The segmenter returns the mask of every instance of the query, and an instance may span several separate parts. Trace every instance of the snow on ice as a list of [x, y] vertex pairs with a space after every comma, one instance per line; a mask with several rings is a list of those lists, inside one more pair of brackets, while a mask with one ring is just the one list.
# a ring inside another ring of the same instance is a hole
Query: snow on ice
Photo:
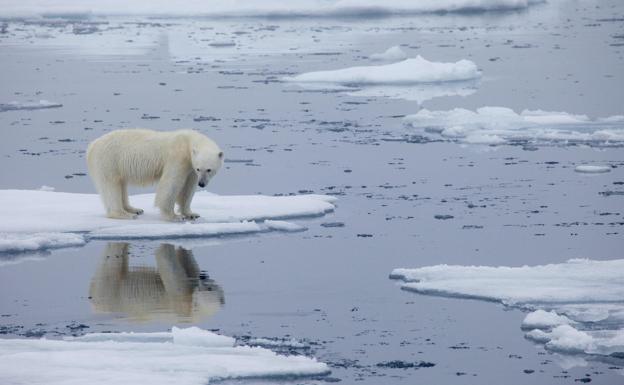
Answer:
[[0, 211], [0, 253], [28, 251], [58, 247], [81, 245], [90, 239], [118, 239], [203, 237], [230, 234], [256, 233], [273, 230], [286, 231], [302, 231], [304, 227], [281, 220], [271, 220], [323, 215], [334, 210], [335, 197], [320, 195], [282, 196], [221, 196], [199, 191], [193, 199], [193, 209], [202, 216], [194, 222], [176, 223], [163, 221], [153, 206], [154, 194], [143, 194], [130, 197], [131, 202], [147, 212], [134, 220], [118, 220], [106, 218], [98, 195], [35, 190], [0, 190], [0, 199], [4, 203]]
[[582, 259], [573, 259], [564, 263], [544, 265], [515, 267], [459, 266], [439, 265], [414, 269], [395, 269], [389, 277], [404, 280], [401, 288], [425, 294], [478, 299], [501, 302], [506, 305], [532, 310], [526, 317], [522, 325], [522, 329], [531, 329], [525, 337], [545, 344], [546, 348], [557, 351], [603, 355], [624, 355], [624, 259], [601, 261]]
[[584, 115], [575, 115], [564, 112], [550, 112], [539, 110], [525, 110], [519, 113], [504, 107], [482, 107], [475, 111], [459, 108], [448, 110], [434, 111], [423, 109], [415, 114], [406, 116], [404, 120], [407, 125], [425, 135], [431, 135], [452, 141], [470, 144], [507, 144], [516, 142], [549, 143], [582, 143], [598, 146], [619, 146], [624, 145], [624, 116], [615, 116], [593, 120]]
[[260, 347], [236, 346], [234, 339], [194, 327], [183, 329], [173, 327], [171, 332], [149, 333], [108, 333], [88, 334], [83, 337], [62, 340], [36, 339], [0, 339], [0, 383], [21, 384], [51, 384], [58, 385], [71, 384], [118, 385], [132, 383], [195, 385], [206, 384], [219, 379], [308, 376], [328, 375], [329, 370], [326, 364], [304, 356], [283, 356]]

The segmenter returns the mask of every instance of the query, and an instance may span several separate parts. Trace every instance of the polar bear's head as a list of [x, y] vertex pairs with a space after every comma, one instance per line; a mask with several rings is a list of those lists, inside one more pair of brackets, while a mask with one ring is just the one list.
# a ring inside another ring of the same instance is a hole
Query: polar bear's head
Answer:
[[217, 145], [213, 143], [205, 144], [193, 146], [191, 159], [193, 170], [197, 174], [198, 186], [201, 188], [205, 187], [209, 181], [217, 172], [221, 167], [223, 163], [223, 153]]

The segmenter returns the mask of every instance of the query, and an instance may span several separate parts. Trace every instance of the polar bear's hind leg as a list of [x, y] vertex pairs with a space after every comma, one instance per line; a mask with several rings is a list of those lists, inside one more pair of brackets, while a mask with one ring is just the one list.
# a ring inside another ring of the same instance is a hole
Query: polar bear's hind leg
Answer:
[[129, 212], [124, 209], [124, 198], [123, 198], [125, 190], [123, 184], [119, 181], [102, 181], [97, 183], [103, 202], [107, 212], [107, 217], [115, 219], [132, 219], [136, 218], [136, 214]]

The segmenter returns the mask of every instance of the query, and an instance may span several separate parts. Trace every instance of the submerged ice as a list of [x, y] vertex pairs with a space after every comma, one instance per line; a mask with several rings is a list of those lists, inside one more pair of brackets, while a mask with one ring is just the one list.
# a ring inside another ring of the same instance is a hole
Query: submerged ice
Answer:
[[576, 115], [565, 112], [551, 112], [539, 110], [527, 110], [517, 113], [511, 109], [503, 107], [482, 107], [475, 111], [459, 108], [448, 110], [434, 111], [423, 109], [415, 114], [406, 116], [404, 120], [407, 125], [422, 134], [466, 144], [482, 144], [493, 145], [522, 143], [545, 144], [572, 144], [579, 143], [597, 146], [624, 146], [624, 116], [615, 116], [597, 119], [591, 119], [585, 115]]
[[98, 333], [62, 340], [34, 339], [0, 339], [0, 382], [14, 384], [103, 384], [110, 385], [134, 383], [196, 385], [205, 384], [221, 379], [264, 377], [316, 376], [329, 373], [328, 365], [304, 356], [283, 356], [260, 347], [236, 346], [234, 339], [194, 327], [184, 329], [173, 327], [171, 332], [147, 333]]
[[389, 277], [404, 280], [401, 288], [425, 294], [477, 299], [500, 302], [506, 305], [531, 310], [522, 324], [528, 338], [545, 344], [546, 348], [559, 351], [624, 357], [624, 259], [601, 261], [582, 259], [573, 259], [564, 263], [534, 266], [506, 267], [438, 265], [414, 269], [395, 269]]

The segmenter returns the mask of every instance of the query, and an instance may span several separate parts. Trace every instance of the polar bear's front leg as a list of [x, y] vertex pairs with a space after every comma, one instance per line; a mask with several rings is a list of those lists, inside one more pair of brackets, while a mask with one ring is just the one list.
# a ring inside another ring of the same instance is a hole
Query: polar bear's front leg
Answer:
[[186, 219], [194, 220], [200, 217], [200, 215], [192, 212], [190, 206], [192, 200], [195, 192], [195, 187], [197, 183], [198, 178], [196, 172], [191, 172], [188, 176], [181, 191], [180, 192], [177, 198], [177, 202], [179, 206], [181, 215]]
[[124, 182], [122, 182], [122, 199], [123, 207], [125, 211], [133, 214], [140, 215], [144, 213], [144, 210], [142, 209], [132, 207], [129, 203], [127, 188], [127, 184]]
[[155, 201], [155, 205], [159, 208], [163, 217], [168, 220], [173, 221], [181, 221], [184, 219], [182, 215], [175, 214], [174, 209], [176, 200], [184, 186], [186, 180], [187, 172], [183, 166], [179, 165], [167, 165], [165, 168], [158, 184]]

